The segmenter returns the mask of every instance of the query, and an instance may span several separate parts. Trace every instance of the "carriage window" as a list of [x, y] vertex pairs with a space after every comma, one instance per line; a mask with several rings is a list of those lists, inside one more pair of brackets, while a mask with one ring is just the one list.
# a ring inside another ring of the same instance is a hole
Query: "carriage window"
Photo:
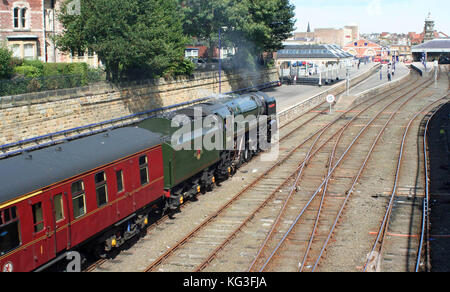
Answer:
[[102, 172], [95, 175], [96, 192], [97, 196], [97, 203], [98, 207], [100, 207], [106, 205], [108, 201], [107, 194], [107, 185], [105, 172]]
[[123, 171], [121, 170], [117, 171], [116, 170], [117, 187], [117, 192], [119, 193], [123, 191], [124, 191], [123, 180]]
[[11, 207], [0, 212], [0, 256], [1, 256], [10, 251], [20, 246], [19, 225], [19, 221], [16, 216], [16, 207]]
[[148, 171], [148, 163], [147, 156], [141, 156], [139, 159], [140, 174], [141, 184], [142, 185], [144, 185], [148, 183], [149, 182]]
[[34, 228], [34, 232], [37, 233], [43, 230], [44, 226], [44, 221], [43, 217], [42, 204], [40, 201], [39, 203], [32, 205], [33, 218]]
[[54, 204], [55, 218], [56, 222], [60, 221], [60, 220], [64, 219], [63, 202], [62, 198], [62, 194], [59, 194], [54, 197]]
[[72, 195], [73, 206], [74, 218], [78, 218], [82, 216], [86, 213], [85, 194], [84, 189], [84, 185], [83, 181], [76, 181], [78, 182], [73, 183], [71, 187]]

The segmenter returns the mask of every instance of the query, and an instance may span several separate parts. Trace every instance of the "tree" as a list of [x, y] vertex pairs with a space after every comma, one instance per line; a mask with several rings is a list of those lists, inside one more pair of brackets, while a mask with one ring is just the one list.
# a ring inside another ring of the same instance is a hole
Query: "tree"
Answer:
[[162, 76], [166, 70], [183, 61], [184, 50], [187, 39], [183, 33], [182, 22], [176, 0], [81, 0], [81, 15], [73, 15], [67, 11], [67, 5], [73, 0], [67, 0], [58, 17], [64, 27], [62, 34], [56, 37], [56, 42], [59, 48], [66, 52], [91, 49], [97, 53], [100, 59], [105, 66], [107, 74], [109, 80], [118, 81], [126, 77], [153, 77]]
[[250, 66], [255, 63], [255, 59], [261, 56], [263, 52], [273, 52], [281, 48], [284, 40], [290, 37], [294, 28], [294, 11], [295, 7], [287, 0], [179, 0], [184, 16], [184, 30], [186, 34], [199, 39], [208, 41], [210, 45], [210, 50], [217, 43], [218, 31], [223, 27], [227, 28], [221, 36], [222, 42], [237, 47], [236, 63], [243, 65]]
[[179, 5], [183, 16], [183, 28], [185, 34], [198, 40], [207, 42], [209, 46], [208, 60], [212, 58], [214, 45], [217, 44], [219, 29], [225, 25], [224, 12], [227, 6], [226, 1], [216, 0], [206, 1], [208, 0], [178, 0]]
[[12, 52], [8, 49], [7, 48], [0, 45], [0, 79], [7, 79], [11, 77], [14, 71], [13, 61]]

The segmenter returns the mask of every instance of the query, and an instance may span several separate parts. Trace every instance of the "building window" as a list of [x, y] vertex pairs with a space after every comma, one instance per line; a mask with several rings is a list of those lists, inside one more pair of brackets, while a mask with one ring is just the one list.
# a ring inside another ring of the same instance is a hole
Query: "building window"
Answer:
[[22, 57], [21, 50], [21, 46], [19, 44], [15, 44], [11, 46], [11, 49], [13, 53], [13, 57], [20, 58]]
[[20, 9], [16, 7], [13, 11], [14, 11], [14, 28], [19, 28], [19, 13]]
[[78, 181], [74, 183], [73, 183], [71, 187], [74, 217], [75, 219], [80, 217], [82, 216], [86, 213], [85, 194], [84, 189], [84, 185], [83, 181]]
[[10, 40], [9, 45], [14, 57], [23, 59], [32, 60], [37, 59], [36, 42], [32, 41], [32, 42], [28, 41], [24, 42], [25, 41], [17, 41], [11, 42]]
[[34, 232], [37, 233], [43, 230], [44, 226], [44, 221], [43, 217], [42, 204], [40, 201], [39, 203], [32, 205], [33, 218], [34, 228]]
[[26, 20], [27, 14], [27, 10], [26, 8], [22, 8], [21, 11], [21, 24], [22, 28], [26, 28], [27, 26], [27, 18]]
[[28, 8], [24, 7], [23, 8], [17, 7], [16, 6], [13, 10], [14, 28], [17, 29], [25, 29], [29, 27], [28, 22]]
[[97, 196], [97, 207], [101, 207], [107, 204], [108, 200], [107, 193], [107, 185], [105, 172], [102, 172], [95, 175], [96, 192]]
[[148, 163], [147, 156], [141, 156], [139, 159], [140, 176], [141, 184], [142, 185], [144, 185], [148, 183], [149, 182], [148, 171]]
[[54, 10], [52, 9], [46, 9], [45, 12], [46, 30], [51, 31], [53, 30], [54, 20]]
[[23, 58], [27, 60], [31, 60], [35, 59], [35, 48], [34, 44], [24, 44], [24, 54]]

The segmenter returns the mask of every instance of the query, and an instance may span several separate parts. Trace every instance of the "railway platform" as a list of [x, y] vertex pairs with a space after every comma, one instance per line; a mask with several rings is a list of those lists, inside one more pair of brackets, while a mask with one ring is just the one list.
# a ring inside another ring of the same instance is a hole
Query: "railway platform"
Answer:
[[[308, 85], [284, 85], [281, 87], [268, 89], [264, 91], [276, 98], [277, 102], [278, 111], [283, 111], [314, 96], [326, 91], [330, 89], [338, 83], [335, 83], [330, 85], [320, 87]], [[386, 72], [388, 67], [384, 64], [381, 69], [383, 73], [381, 80], [380, 77], [380, 70], [376, 70], [373, 74], [364, 81], [353, 87], [350, 92], [351, 95], [356, 95], [365, 91], [383, 84], [388, 83]], [[359, 70], [356, 66], [350, 70], [350, 80], [373, 69], [378, 63], [369, 63], [361, 65]], [[401, 62], [396, 69], [396, 73], [391, 81], [397, 80], [405, 76], [409, 73], [409, 68]], [[340, 75], [341, 82], [345, 82], [345, 72], [341, 72]]]

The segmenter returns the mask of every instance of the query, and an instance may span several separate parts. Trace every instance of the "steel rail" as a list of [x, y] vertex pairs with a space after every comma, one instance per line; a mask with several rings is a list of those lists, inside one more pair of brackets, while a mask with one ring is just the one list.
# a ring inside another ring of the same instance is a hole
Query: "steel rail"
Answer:
[[[253, 182], [242, 190], [236, 195], [227, 203], [219, 209], [216, 213], [212, 215], [208, 218], [201, 224], [173, 246], [163, 254], [144, 270], [147, 272], [154, 270], [155, 267], [159, 265], [167, 258], [176, 250], [186, 243], [193, 235], [199, 231], [205, 226], [214, 220], [218, 216], [222, 213], [244, 193], [256, 185], [260, 180], [266, 176], [271, 172], [278, 166], [285, 161], [298, 149], [304, 145], [315, 136], [324, 129], [320, 129], [312, 134], [299, 145], [290, 151], [285, 157], [274, 164], [271, 168], [267, 170]], [[333, 123], [337, 122], [345, 113], [344, 113], [337, 117]], [[367, 102], [367, 101], [360, 103], [349, 110], [349, 111]], [[287, 135], [289, 135], [296, 131], [298, 128], [303, 126], [305, 124], [302, 124], [294, 130]], [[375, 95], [380, 97], [383, 94]], [[401, 89], [394, 92], [395, 93], [403, 89]]]
[[335, 220], [325, 241], [313, 267], [312, 271], [314, 272], [317, 268], [320, 261], [332, 236], [340, 218], [342, 215], [345, 207], [350, 197], [353, 193], [356, 186], [365, 168], [365, 166], [370, 158], [373, 152], [373, 150], [376, 146], [376, 142], [380, 139], [382, 133], [381, 131], [377, 138], [374, 142], [365, 159], [357, 175], [354, 180], [352, 185], [348, 191], [345, 193], [347, 194], [337, 215]]
[[[146, 268], [145, 272], [148, 272], [152, 270], [177, 249], [185, 243], [191, 237], [205, 226], [214, 220], [218, 216], [222, 213], [243, 194], [253, 187], [262, 179], [274, 170], [278, 166], [283, 163], [291, 156], [301, 147], [303, 146], [310, 140], [319, 133], [320, 133], [321, 129], [313, 133], [300, 144], [293, 149], [283, 158], [278, 161], [246, 187], [237, 194], [224, 205], [214, 214], [209, 217], [182, 239], [178, 242], [171, 248], [162, 255], [150, 265]], [[296, 128], [296, 131], [303, 126], [303, 124]], [[289, 135], [293, 133], [294, 131], [290, 131]]]
[[[294, 133], [313, 120], [328, 110], [326, 109], [323, 111], [321, 111], [316, 114], [315, 115], [299, 125], [294, 129], [282, 136], [279, 141], [282, 141], [289, 137]], [[290, 124], [296, 121], [315, 110], [317, 110], [327, 102], [323, 102], [309, 111], [306, 112], [292, 120], [280, 127], [281, 130], [286, 127]], [[147, 230], [147, 235], [158, 226], [162, 223], [169, 219], [169, 214], [165, 214], [165, 215], [153, 223]], [[101, 259], [91, 264], [87, 269], [86, 267], [85, 272], [89, 272], [94, 270], [104, 264], [108, 260]], [[189, 205], [188, 201], [179, 207], [183, 208]], [[247, 161], [244, 165], [248, 163]]]
[[[328, 111], [328, 106], [322, 111], [320, 111], [304, 122], [303, 122], [294, 129], [285, 134], [281, 137], [279, 141], [283, 141], [289, 137], [294, 133], [310, 122], [324, 113]], [[312, 113], [314, 111], [318, 110], [328, 102], [324, 101], [310, 110], [305, 112], [294, 119], [283, 125], [278, 129], [282, 129], [297, 121], [308, 114]], [[169, 217], [168, 213], [153, 223], [152, 226], [148, 228], [147, 233], [148, 234], [156, 227], [165, 222]], [[85, 271], [89, 272], [102, 265], [107, 260], [100, 259], [89, 266]], [[180, 207], [182, 208], [189, 205], [185, 203]], [[313, 137], [310, 137], [304, 141], [305, 143]], [[248, 163], [247, 161], [244, 165]], [[314, 136], [316, 133], [312, 135]]]
[[424, 241], [427, 237], [427, 246], [429, 241], [426, 234], [427, 229], [427, 225], [429, 225], [429, 201], [430, 197], [429, 192], [429, 171], [428, 148], [428, 133], [429, 125], [431, 121], [434, 117], [445, 104], [445, 103], [437, 107], [434, 111], [432, 115], [428, 117], [425, 128], [423, 136], [424, 165], [425, 177], [425, 198], [423, 204], [423, 209], [421, 231], [418, 252], [417, 260], [416, 261], [415, 272], [419, 272], [420, 266], [422, 260], [422, 256]]
[[[428, 105], [423, 109], [414, 115], [414, 116], [409, 122], [404, 132], [400, 148], [399, 157], [397, 162], [397, 166], [396, 170], [394, 183], [387, 208], [380, 227], [377, 236], [370, 253], [368, 254], [374, 254], [375, 250], [378, 249], [378, 257], [381, 256], [384, 245], [383, 245], [389, 225], [393, 207], [393, 204], [396, 196], [399, 177], [400, 177], [401, 168], [406, 142], [406, 138], [409, 131], [410, 127], [413, 122], [422, 112], [425, 109], [439, 101], [443, 99], [442, 98]], [[362, 270], [366, 273], [370, 259], [367, 259]], [[432, 84], [432, 81], [428, 83]]]
[[[268, 239], [275, 228], [281, 217], [281, 215], [291, 197], [294, 190], [302, 174], [304, 167], [308, 162], [311, 157], [313, 156], [321, 149], [332, 139], [340, 132], [337, 132], [317, 149], [313, 154], [310, 154], [313, 148], [324, 131], [346, 114], [351, 111], [358, 107], [367, 102], [367, 101], [358, 104], [354, 106], [339, 116], [335, 121], [331, 122], [326, 126], [322, 130], [320, 134], [316, 139], [311, 146], [305, 159], [301, 164], [273, 193], [251, 214], [246, 218], [240, 226], [231, 233], [231, 235], [226, 238], [201, 264], [196, 267], [195, 272], [198, 272], [202, 270], [214, 259], [218, 252], [224, 248], [242, 229], [261, 209], [265, 207], [279, 190], [299, 171], [297, 177], [289, 195], [284, 204], [264, 243], [262, 247], [263, 248]], [[384, 100], [382, 99], [374, 102], [368, 106], [354, 117], [352, 121], [348, 122], [345, 128], [347, 128], [350, 123], [372, 106]], [[408, 85], [403, 88], [394, 92], [396, 93], [403, 89], [407, 87]], [[387, 92], [376, 95], [375, 97], [380, 96]], [[253, 266], [258, 257], [256, 257], [252, 265]], [[262, 250], [261, 248], [258, 254], [259, 255]], [[251, 266], [249, 271], [253, 268]], [[388, 92], [393, 90], [389, 89]]]
[[[254, 268], [257, 261], [263, 252], [264, 248], [265, 248], [268, 241], [272, 235], [277, 226], [280, 221], [282, 215], [287, 206], [288, 203], [292, 195], [292, 190], [296, 187], [295, 183], [291, 191], [291, 192], [285, 201], [283, 206], [278, 215], [272, 227], [261, 246], [255, 258], [251, 264], [248, 271], [251, 272]], [[388, 94], [395, 94], [408, 87], [409, 83], [413, 83], [416, 81], [412, 81], [403, 86], [399, 89], [394, 90], [390, 89], [385, 92], [375, 95], [373, 98]], [[366, 111], [372, 106], [384, 100], [381, 99], [371, 104], [364, 109], [357, 115], [350, 120], [342, 130], [340, 137], [342, 135], [343, 131], [349, 126], [351, 122], [355, 119], [361, 114]], [[341, 114], [339, 118], [343, 116], [357, 107], [361, 105], [366, 102], [361, 102], [342, 114]], [[330, 124], [326, 126], [328, 127], [330, 125]]]
[[[320, 203], [314, 225], [307, 248], [302, 261], [299, 265], [299, 267], [298, 272], [302, 272], [305, 264], [307, 260], [309, 252], [311, 248], [315, 235], [319, 222], [320, 217], [328, 187], [329, 179], [327, 179], [322, 194]], [[328, 167], [328, 177], [330, 174], [330, 172], [332, 168], [337, 146], [339, 143], [345, 130], [346, 130], [347, 126], [346, 127], [342, 129], [338, 138], [335, 143], [331, 154], [330, 155]]]
[[[318, 212], [315, 223], [308, 245], [307, 249], [303, 258], [302, 262], [299, 263], [299, 272], [302, 272], [306, 262], [307, 261], [310, 249], [315, 236], [315, 232], [317, 228], [319, 221], [322, 209], [328, 186], [328, 182], [329, 180], [327, 179], [322, 196], [321, 202], [319, 207]], [[344, 129], [334, 145], [333, 150], [330, 156], [329, 163], [329, 169], [331, 169], [337, 147], [340, 140], [345, 129]], [[419, 87], [420, 87], [420, 85], [413, 89], [413, 90]], [[362, 164], [364, 165], [367, 163], [365, 162]], [[356, 182], [359, 179], [355, 179]]]
[[[298, 222], [317, 195], [322, 189], [325, 184], [331, 177], [334, 172], [349, 152], [356, 141], [357, 141], [373, 122], [376, 119], [391, 105], [398, 100], [406, 96], [409, 92], [392, 101], [390, 104], [385, 106], [382, 110], [378, 112], [376, 116], [370, 120], [354, 139], [350, 144], [336, 163], [332, 170], [331, 170], [329, 175], [324, 179], [322, 183], [317, 189], [310, 199], [293, 222], [288, 230], [279, 242], [273, 251], [260, 270], [260, 272], [264, 271], [267, 266], [271, 261], [281, 246], [283, 244]], [[393, 115], [397, 112], [394, 112], [391, 119], [393, 118]]]
[[[420, 266], [422, 260], [423, 246], [426, 238], [427, 257], [426, 261], [427, 265], [426, 270], [431, 272], [430, 247], [429, 231], [430, 227], [429, 202], [430, 198], [429, 189], [429, 180], [430, 182], [429, 173], [428, 146], [428, 134], [429, 124], [436, 114], [446, 103], [444, 103], [436, 109], [428, 119], [424, 130], [423, 139], [424, 162], [425, 180], [425, 197], [423, 205], [422, 222], [418, 253], [416, 264], [415, 272], [419, 272]], [[447, 90], [450, 91], [450, 82]], [[450, 76], [448, 76], [448, 80], [450, 81]]]

